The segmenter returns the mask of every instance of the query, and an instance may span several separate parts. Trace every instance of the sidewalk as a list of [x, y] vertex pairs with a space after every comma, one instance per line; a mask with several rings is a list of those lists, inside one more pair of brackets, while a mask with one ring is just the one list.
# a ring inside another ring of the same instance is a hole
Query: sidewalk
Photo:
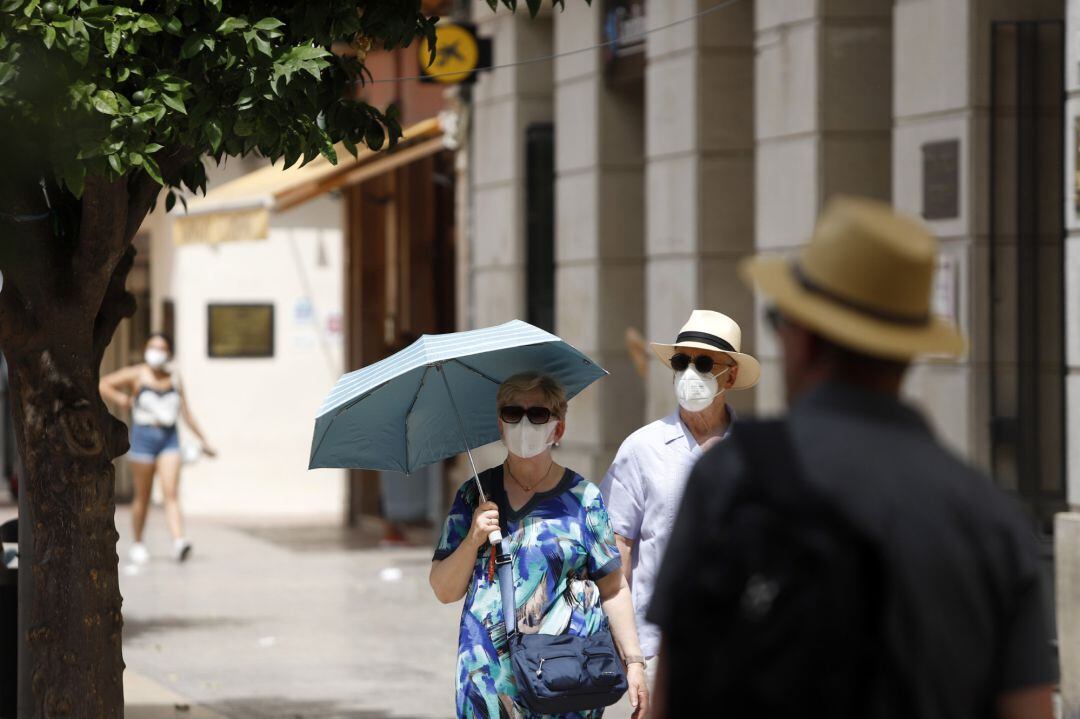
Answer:
[[[125, 618], [124, 641], [130, 719], [180, 716], [197, 718], [340, 717], [371, 719], [443, 719], [453, 716], [453, 682], [459, 605], [439, 605], [426, 584], [431, 548], [388, 550], [350, 548], [349, 537], [332, 528], [244, 530], [216, 524], [191, 522], [187, 530], [195, 548], [189, 561], [179, 566], [166, 555], [170, 544], [159, 511], [152, 515], [146, 543], [155, 556], [150, 563], [135, 570], [126, 563], [130, 535], [128, 513], [121, 507], [117, 517]], [[174, 710], [176, 704], [192, 706], [190, 710]]]
[[[128, 719], [217, 719], [294, 718], [401, 719], [448, 719], [454, 716], [454, 677], [460, 604], [442, 605], [435, 600], [427, 583], [431, 546], [386, 550], [371, 548], [373, 535], [330, 527], [281, 527], [241, 528], [214, 522], [189, 522], [188, 533], [195, 546], [190, 559], [181, 566], [168, 557], [169, 543], [159, 509], [151, 515], [146, 542], [155, 558], [136, 571], [127, 564], [131, 518], [123, 506], [117, 512], [125, 618], [124, 649], [128, 670]], [[607, 719], [628, 718], [625, 703], [606, 712]]]

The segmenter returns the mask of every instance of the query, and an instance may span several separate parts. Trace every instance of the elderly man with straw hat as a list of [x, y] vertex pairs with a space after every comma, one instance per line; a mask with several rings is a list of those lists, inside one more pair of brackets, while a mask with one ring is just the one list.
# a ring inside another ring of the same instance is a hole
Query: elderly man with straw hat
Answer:
[[807, 711], [817, 716], [934, 719], [987, 717], [1051, 719], [1055, 672], [1037, 555], [1031, 531], [1012, 499], [942, 446], [921, 416], [899, 399], [908, 364], [919, 355], [959, 355], [965, 344], [958, 330], [931, 312], [930, 297], [938, 245], [921, 224], [873, 201], [838, 197], [827, 206], [810, 240], [794, 260], [761, 256], [745, 262], [743, 273], [770, 303], [768, 314], [780, 342], [790, 413], [784, 421], [739, 423], [730, 439], [703, 456], [690, 477], [647, 616], [663, 630], [655, 699], [660, 717], [702, 716], [705, 705], [735, 716], [792, 716]]
[[671, 414], [636, 431], [624, 441], [601, 486], [622, 559], [623, 571], [631, 587], [639, 634], [648, 674], [652, 676], [659, 647], [659, 630], [644, 619], [655, 578], [689, 472], [706, 447], [726, 437], [735, 415], [726, 402], [726, 392], [755, 386], [760, 375], [760, 365], [754, 357], [741, 352], [741, 329], [737, 323], [726, 315], [710, 310], [694, 310], [673, 344], [651, 343], [656, 356], [673, 371], [673, 392], [679, 406]]

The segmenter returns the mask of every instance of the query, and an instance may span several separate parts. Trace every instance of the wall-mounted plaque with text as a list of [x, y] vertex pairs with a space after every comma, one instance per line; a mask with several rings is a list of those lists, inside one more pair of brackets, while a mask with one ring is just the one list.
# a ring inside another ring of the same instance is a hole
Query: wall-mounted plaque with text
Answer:
[[208, 304], [208, 356], [214, 358], [266, 358], [274, 356], [274, 304]]
[[953, 219], [959, 216], [959, 140], [953, 139], [922, 144], [923, 196], [922, 216], [928, 220], [940, 220]]

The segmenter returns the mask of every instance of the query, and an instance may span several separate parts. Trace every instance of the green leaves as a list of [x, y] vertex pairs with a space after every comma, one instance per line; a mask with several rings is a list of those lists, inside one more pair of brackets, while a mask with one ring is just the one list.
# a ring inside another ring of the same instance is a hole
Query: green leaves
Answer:
[[[256, 152], [270, 159], [284, 158], [289, 164], [322, 156], [336, 163], [341, 147], [355, 156], [363, 144], [377, 149], [395, 143], [402, 133], [396, 109], [380, 110], [348, 98], [366, 71], [361, 60], [333, 55], [330, 46], [344, 38], [368, 38], [379, 48], [404, 48], [419, 38], [433, 39], [436, 19], [423, 16], [416, 0], [365, 0], [360, 14], [356, 0], [323, 0], [305, 3], [175, 0], [0, 0], [0, 134], [21, 138], [10, 161], [26, 163], [40, 176], [51, 176], [78, 196], [88, 176], [127, 176], [141, 172], [170, 187], [203, 188], [207, 177], [200, 161], [175, 170], [165, 160], [179, 150], [219, 158]], [[516, 0], [488, 0], [491, 5], [517, 5]], [[532, 12], [542, 0], [525, 0]]]
[[101, 90], [94, 94], [92, 101], [94, 108], [99, 112], [106, 115], [114, 115], [118, 114], [120, 110], [116, 94], [109, 90]]
[[274, 17], [268, 17], [260, 20], [253, 25], [254, 29], [261, 31], [273, 31], [284, 26], [286, 24]]
[[223, 35], [231, 33], [247, 28], [249, 24], [246, 20], [236, 17], [228, 17], [216, 28], [215, 33]]
[[161, 100], [164, 105], [186, 116], [187, 112], [182, 95], [171, 95], [165, 94], [161, 96]]
[[223, 138], [223, 132], [220, 120], [215, 119], [208, 122], [206, 126], [206, 133], [208, 141], [210, 145], [211, 152], [215, 154], [219, 151]]

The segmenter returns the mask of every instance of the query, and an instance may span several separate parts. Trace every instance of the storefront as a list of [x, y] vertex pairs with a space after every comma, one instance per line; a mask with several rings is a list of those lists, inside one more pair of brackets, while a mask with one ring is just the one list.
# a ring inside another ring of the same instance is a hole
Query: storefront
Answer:
[[170, 322], [176, 334], [177, 362], [193, 411], [220, 452], [219, 458], [186, 467], [183, 502], [191, 514], [338, 520], [379, 513], [377, 482], [339, 470], [306, 471], [315, 410], [339, 375], [381, 357], [401, 335], [451, 329], [453, 321], [453, 162], [440, 121], [435, 118], [409, 127], [396, 147], [378, 152], [363, 150], [355, 161], [346, 152], [336, 166], [321, 158], [302, 168], [260, 167], [215, 186], [206, 197], [190, 200], [187, 211], [175, 210], [154, 238], [156, 268], [153, 303], [158, 327]]

